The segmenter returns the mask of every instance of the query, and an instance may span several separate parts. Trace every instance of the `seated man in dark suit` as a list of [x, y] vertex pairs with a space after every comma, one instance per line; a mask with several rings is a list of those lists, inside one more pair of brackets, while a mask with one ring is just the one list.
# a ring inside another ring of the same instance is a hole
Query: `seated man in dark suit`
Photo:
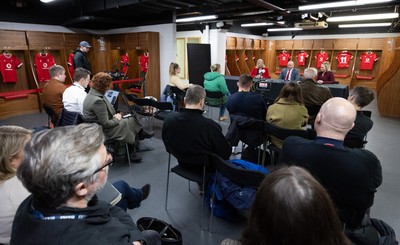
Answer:
[[362, 86], [357, 86], [352, 89], [348, 98], [348, 101], [353, 104], [353, 105], [357, 111], [356, 118], [354, 122], [354, 126], [348, 133], [345, 138], [344, 142], [345, 146], [354, 147], [351, 143], [354, 139], [358, 142], [362, 142], [367, 134], [371, 129], [373, 125], [373, 121], [362, 113], [361, 109], [371, 103], [374, 98], [374, 92], [369, 88]]
[[318, 75], [317, 69], [313, 68], [306, 68], [304, 71], [304, 81], [301, 82], [300, 85], [302, 92], [303, 98], [303, 102], [308, 111], [309, 117], [308, 124], [314, 125], [315, 116], [316, 116], [322, 104], [329, 99], [333, 97], [328, 87], [321, 85], [317, 84], [316, 81], [317, 73]]
[[265, 120], [266, 110], [266, 104], [264, 99], [261, 95], [257, 93], [251, 92], [251, 88], [253, 84], [253, 78], [248, 74], [243, 74], [239, 77], [239, 81], [237, 83], [238, 88], [238, 92], [235, 93], [228, 98], [227, 104], [227, 108], [230, 115], [234, 114], [243, 116], [250, 117], [261, 120]]
[[282, 69], [282, 70], [278, 79], [286, 81], [295, 81], [295, 82], [299, 80], [300, 76], [300, 71], [296, 68], [294, 68], [294, 63], [293, 61], [289, 61], [287, 65], [287, 68]]
[[355, 228], [360, 226], [366, 213], [373, 204], [376, 189], [382, 182], [382, 171], [380, 162], [372, 152], [364, 149], [353, 149], [345, 147], [343, 144], [344, 137], [353, 126], [356, 115], [356, 111], [353, 105], [348, 101], [342, 98], [332, 98], [323, 104], [315, 120], [315, 129], [318, 137], [314, 140], [309, 140], [294, 136], [287, 138], [284, 142], [279, 160], [283, 163], [292, 164], [307, 168], [321, 183], [329, 192], [336, 205], [340, 219], [344, 223], [346, 228]]
[[[194, 156], [202, 154], [205, 156], [210, 153], [214, 153], [227, 160], [231, 154], [231, 147], [222, 133], [222, 130], [219, 124], [203, 116], [203, 110], [205, 98], [205, 92], [204, 88], [198, 85], [193, 85], [188, 88], [184, 99], [186, 107], [178, 112], [174, 112], [167, 116], [164, 122], [162, 132], [162, 138], [168, 151], [183, 157], [193, 158]], [[179, 162], [180, 166], [189, 170], [196, 172], [203, 172], [203, 165], [198, 163], [202, 163], [200, 160], [195, 162], [191, 161], [185, 162], [181, 159]]]

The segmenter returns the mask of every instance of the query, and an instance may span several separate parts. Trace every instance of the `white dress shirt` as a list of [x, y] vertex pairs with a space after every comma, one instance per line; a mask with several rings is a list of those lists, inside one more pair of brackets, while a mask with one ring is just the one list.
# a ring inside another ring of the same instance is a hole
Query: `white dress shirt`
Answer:
[[78, 83], [75, 82], [74, 84], [66, 89], [63, 94], [63, 100], [62, 98], [64, 108], [68, 111], [71, 112], [77, 112], [81, 114], [83, 113], [83, 103], [87, 95], [86, 91], [85, 93], [85, 88]]

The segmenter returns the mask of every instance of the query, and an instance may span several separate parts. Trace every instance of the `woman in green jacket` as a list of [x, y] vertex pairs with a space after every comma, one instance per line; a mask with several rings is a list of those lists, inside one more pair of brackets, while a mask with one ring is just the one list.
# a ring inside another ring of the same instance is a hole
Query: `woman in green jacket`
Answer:
[[217, 98], [207, 98], [206, 96], [206, 101], [209, 105], [213, 106], [220, 105], [220, 109], [219, 120], [223, 121], [227, 119], [224, 115], [226, 110], [226, 104], [227, 98], [230, 94], [228, 89], [226, 83], [224, 76], [220, 73], [220, 64], [215, 64], [210, 67], [211, 72], [208, 72], [204, 74], [204, 88], [206, 91], [217, 92], [222, 92], [223, 96], [221, 99]]

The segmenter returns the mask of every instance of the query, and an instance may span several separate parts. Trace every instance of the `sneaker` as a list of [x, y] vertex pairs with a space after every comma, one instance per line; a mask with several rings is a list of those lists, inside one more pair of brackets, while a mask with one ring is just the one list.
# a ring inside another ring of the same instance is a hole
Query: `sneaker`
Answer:
[[142, 195], [142, 201], [148, 198], [149, 194], [150, 194], [151, 186], [150, 184], [147, 184], [142, 187], [141, 188], [143, 194]]
[[228, 119], [224, 116], [220, 116], [222, 117], [219, 117], [219, 121], [224, 121]]
[[141, 130], [139, 134], [138, 135], [138, 140], [143, 140], [148, 138], [152, 138], [154, 136], [154, 132], [152, 132], [150, 133], [144, 130]]
[[134, 152], [135, 153], [130, 153], [130, 161], [134, 163], [141, 163], [142, 161], [142, 157], [138, 154]]

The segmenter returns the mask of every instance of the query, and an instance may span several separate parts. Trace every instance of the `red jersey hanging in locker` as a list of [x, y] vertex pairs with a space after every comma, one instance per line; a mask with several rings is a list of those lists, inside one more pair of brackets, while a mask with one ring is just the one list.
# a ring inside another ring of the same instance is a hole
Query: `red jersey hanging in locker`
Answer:
[[360, 57], [361, 62], [360, 65], [360, 70], [373, 70], [373, 68], [374, 62], [378, 60], [379, 59], [376, 54], [370, 51], [363, 53]]
[[0, 69], [4, 84], [5, 83], [13, 83], [17, 82], [17, 68], [21, 67], [23, 64], [16, 56], [11, 54], [7, 52], [6, 52], [1, 55], [0, 56]]
[[68, 56], [68, 58], [67, 62], [68, 68], [70, 72], [71, 77], [73, 78], [74, 74], [74, 67], [73, 63], [74, 53], [70, 53]]
[[305, 66], [306, 64], [306, 60], [309, 56], [305, 51], [301, 51], [301, 52], [297, 54], [297, 65], [300, 66]]
[[50, 80], [50, 76], [49, 71], [50, 67], [51, 67], [56, 64], [54, 57], [50, 54], [43, 51], [36, 55], [35, 54], [34, 63], [36, 68], [37, 76], [39, 82], [46, 82]]
[[316, 67], [319, 68], [321, 67], [321, 64], [329, 59], [328, 53], [324, 51], [321, 51], [315, 55], [316, 63]]
[[140, 57], [140, 61], [141, 71], [147, 73], [148, 67], [149, 58], [149, 54], [147, 51], [143, 53]]
[[281, 66], [285, 66], [286, 67], [289, 60], [290, 60], [291, 56], [287, 51], [282, 51], [278, 56], [279, 61], [279, 65]]
[[129, 58], [128, 53], [126, 53], [122, 55], [121, 58], [122, 70], [121, 70], [124, 74], [126, 77], [127, 71], [128, 69], [130, 64], [129, 63]]
[[348, 68], [350, 64], [350, 62], [353, 57], [350, 53], [346, 51], [341, 51], [343, 52], [338, 53], [336, 57], [338, 63], [337, 67], [340, 68]]

